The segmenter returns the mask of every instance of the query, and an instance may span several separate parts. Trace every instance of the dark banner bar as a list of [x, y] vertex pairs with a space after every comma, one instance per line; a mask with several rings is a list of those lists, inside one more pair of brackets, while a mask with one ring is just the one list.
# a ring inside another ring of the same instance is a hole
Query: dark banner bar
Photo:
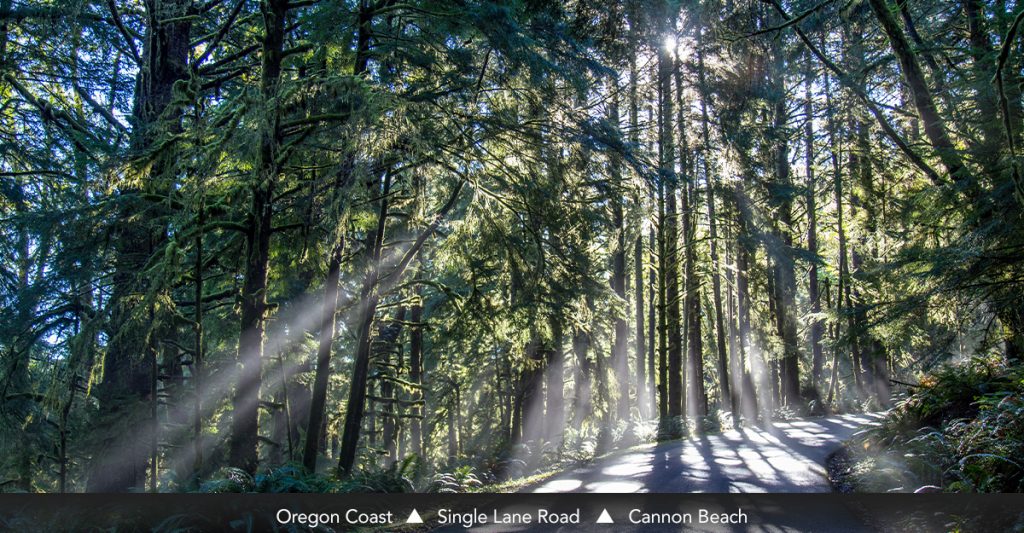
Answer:
[[0, 495], [0, 529], [11, 531], [374, 531], [574, 532], [667, 531], [737, 532], [742, 531], [1021, 531], [1024, 526], [1024, 495], [931, 495], [753, 494], [481, 494], [459, 495], [417, 494], [207, 494], [113, 495], [85, 494], [81, 495]]

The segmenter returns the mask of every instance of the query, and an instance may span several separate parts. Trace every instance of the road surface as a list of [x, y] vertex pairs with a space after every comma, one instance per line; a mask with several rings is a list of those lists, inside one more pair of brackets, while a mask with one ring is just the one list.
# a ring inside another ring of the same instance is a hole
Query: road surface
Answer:
[[[813, 531], [831, 533], [874, 531], [879, 529], [866, 521], [865, 513], [841, 499], [794, 495], [765, 499], [747, 493], [808, 493], [832, 491], [825, 469], [825, 460], [847, 440], [882, 416], [878, 414], [860, 414], [818, 418], [806, 418], [774, 423], [771, 428], [747, 428], [635, 448], [606, 456], [584, 466], [565, 471], [521, 491], [532, 494], [529, 500], [510, 504], [508, 500], [494, 502], [505, 512], [536, 513], [539, 507], [569, 512], [580, 510], [580, 523], [569, 525], [514, 525], [487, 523], [467, 529], [474, 533], [578, 533], [637, 533], [678, 531], [716, 533], [758, 532], [773, 533]], [[741, 508], [748, 518], [741, 524], [665, 524], [640, 523], [644, 513], [651, 515], [689, 512], [696, 515], [701, 507], [716, 513], [732, 513]], [[585, 493], [591, 497], [554, 497], [543, 493]], [[595, 523], [602, 510], [607, 511], [614, 523]], [[447, 526], [434, 530], [446, 533], [466, 531], [464, 527]], [[688, 496], [684, 493], [721, 493], [704, 497]]]
[[590, 464], [558, 474], [537, 485], [527, 488], [527, 492], [639, 493], [682, 493], [831, 492], [825, 468], [826, 459], [846, 440], [879, 418], [881, 414], [858, 414], [819, 418], [806, 418], [774, 423], [770, 429], [748, 428], [658, 444], [604, 457]]

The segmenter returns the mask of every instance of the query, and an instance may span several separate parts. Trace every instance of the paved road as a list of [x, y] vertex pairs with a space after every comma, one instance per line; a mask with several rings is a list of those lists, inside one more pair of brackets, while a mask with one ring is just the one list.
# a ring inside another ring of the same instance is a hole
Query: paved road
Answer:
[[[759, 532], [774, 533], [811, 531], [833, 533], [873, 531], [878, 529], [864, 521], [865, 513], [841, 499], [794, 495], [765, 499], [742, 493], [798, 493], [831, 492], [824, 461], [844, 442], [882, 416], [877, 414], [860, 414], [777, 422], [767, 429], [748, 428], [642, 447], [604, 457], [588, 465], [563, 472], [523, 491], [533, 494], [534, 499], [511, 505], [501, 505], [503, 511], [535, 512], [539, 506], [570, 511], [576, 506], [581, 509], [581, 523], [577, 525], [501, 525], [490, 523], [469, 529], [474, 533], [509, 533], [513, 532], [566, 533], [588, 532], [595, 533], [638, 533], [679, 531], [717, 533]], [[657, 524], [637, 522], [638, 513], [697, 513], [700, 507], [715, 513], [733, 513], [740, 507], [749, 518], [744, 524]], [[570, 499], [548, 496], [548, 500], [535, 500], [544, 493], [586, 493], [594, 496]], [[607, 509], [615, 524], [596, 524], [595, 520], [602, 509]], [[599, 493], [648, 493], [644, 498]], [[458, 526], [437, 529], [444, 533], [466, 531]], [[686, 496], [685, 493], [721, 493], [704, 497]]]
[[807, 418], [775, 423], [768, 429], [747, 428], [698, 437], [684, 441], [667, 442], [605, 457], [589, 465], [561, 473], [538, 485], [528, 488], [527, 492], [646, 493], [682, 493], [827, 492], [831, 490], [824, 465], [827, 458], [846, 440], [881, 416], [876, 414], [859, 414], [819, 418]]

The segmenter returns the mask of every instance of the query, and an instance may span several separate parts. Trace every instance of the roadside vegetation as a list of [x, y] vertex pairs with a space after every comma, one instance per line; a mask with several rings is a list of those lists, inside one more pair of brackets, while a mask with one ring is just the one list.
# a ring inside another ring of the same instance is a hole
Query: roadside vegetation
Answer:
[[833, 480], [840, 490], [866, 492], [1024, 492], [1024, 370], [1019, 366], [1009, 366], [999, 359], [974, 358], [958, 364], [948, 364], [926, 375], [907, 397], [898, 401], [880, 426], [863, 433], [832, 460]]

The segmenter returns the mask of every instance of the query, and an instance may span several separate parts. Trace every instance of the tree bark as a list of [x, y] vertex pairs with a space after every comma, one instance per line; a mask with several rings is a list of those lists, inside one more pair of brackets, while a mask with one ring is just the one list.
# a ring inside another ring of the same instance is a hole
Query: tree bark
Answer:
[[932, 95], [913, 50], [908, 41], [906, 36], [894, 18], [887, 0], [867, 0], [888, 40], [893, 51], [900, 64], [904, 79], [910, 89], [916, 109], [922, 120], [925, 134], [953, 181], [959, 186], [963, 188], [970, 198], [976, 197], [978, 192], [974, 183], [947, 131], [944, 121], [939, 114]]
[[[625, 229], [622, 198], [617, 192], [622, 182], [621, 162], [616, 154], [612, 154], [610, 164], [611, 181], [614, 185], [609, 197], [615, 234], [614, 247], [612, 258], [612, 277], [611, 282], [612, 290], [622, 302], [626, 302], [626, 250]], [[628, 327], [625, 317], [620, 315], [614, 319], [614, 341], [611, 360], [617, 387], [616, 415], [618, 420], [628, 420], [630, 413], [629, 375], [628, 368]], [[610, 119], [616, 128], [619, 126], [619, 104], [617, 96], [613, 96], [610, 108]], [[612, 84], [613, 92], [618, 90], [617, 84]]]
[[[143, 400], [150, 394], [149, 373], [145, 364], [139, 364], [151, 348], [148, 344], [157, 340], [140, 333], [139, 318], [133, 316], [133, 297], [148, 290], [148, 282], [138, 276], [157, 242], [163, 238], [164, 230], [152, 222], [119, 224], [115, 236], [115, 271], [113, 275], [114, 288], [108, 306], [113, 311], [107, 328], [110, 341], [104, 363], [104, 380], [97, 386], [95, 396], [98, 401], [97, 431], [107, 435], [91, 462], [86, 490], [90, 492], [118, 492], [141, 491], [145, 485], [149, 450], [148, 435], [155, 427], [142, 431], [125, 431], [115, 425], [128, 421], [149, 428], [137, 419], [145, 409]], [[132, 122], [134, 126], [130, 143], [132, 155], [141, 155], [152, 147], [161, 128], [177, 132], [180, 110], [174, 103], [174, 84], [187, 78], [192, 24], [188, 12], [191, 8], [192, 0], [169, 0], [159, 3], [146, 3], [147, 24], [141, 68], [137, 76]], [[164, 154], [153, 163], [141, 188], [147, 191], [164, 191], [172, 185], [173, 156]], [[120, 192], [125, 199], [126, 219], [137, 216], [138, 206], [131, 197], [138, 189], [126, 189]]]
[[[676, 205], [677, 181], [674, 170], [675, 162], [673, 131], [672, 73], [675, 66], [674, 58], [658, 39], [656, 43], [658, 51], [657, 72], [659, 108], [658, 118], [659, 128], [658, 140], [659, 160], [659, 187], [662, 191], [661, 200], [664, 204], [664, 214], [659, 228], [662, 250], [660, 257], [663, 280], [662, 323], [663, 359], [667, 358], [667, 369], [662, 369], [667, 383], [662, 386], [667, 394], [664, 423], [668, 423], [670, 429], [683, 414], [682, 352], [680, 328], [681, 318], [678, 272], [678, 231]], [[662, 12], [661, 21], [663, 32], [674, 16]], [[677, 433], [677, 429], [671, 429], [671, 433]]]
[[731, 412], [734, 420], [738, 420], [739, 413], [730, 372], [729, 355], [726, 344], [726, 334], [723, 317], [722, 295], [718, 243], [718, 233], [715, 200], [715, 192], [717, 188], [717, 176], [711, 167], [710, 160], [711, 154], [708, 105], [709, 92], [707, 91], [703, 55], [698, 55], [698, 62], [699, 81], [701, 85], [701, 112], [702, 116], [703, 166], [707, 188], [707, 198], [713, 303], [715, 315], [716, 343], [718, 357], [717, 361], [722, 405]]
[[423, 294], [422, 285], [416, 285], [413, 303], [410, 308], [410, 343], [409, 366], [410, 380], [414, 386], [411, 398], [412, 402], [410, 410], [411, 421], [410, 428], [410, 436], [412, 447], [412, 453], [424, 459], [422, 425], [423, 409], [421, 403], [424, 397], [421, 387], [423, 382], [423, 349], [424, 345], [423, 332]]
[[[643, 238], [641, 233], [634, 241], [634, 275], [635, 297], [636, 346], [635, 352], [637, 383], [637, 404], [641, 419], [647, 419], [651, 414], [650, 407], [650, 391], [648, 387], [645, 334], [644, 280], [643, 271]], [[655, 369], [650, 368], [652, 375]]]
[[551, 323], [553, 337], [550, 344], [547, 348], [546, 418], [547, 428], [547, 439], [556, 449], [560, 449], [563, 443], [565, 424], [564, 379], [564, 362], [562, 325], [559, 318], [553, 316]]
[[816, 185], [814, 167], [814, 112], [812, 86], [813, 82], [813, 70], [808, 59], [805, 80], [805, 100], [804, 104], [805, 120], [804, 126], [806, 179], [807, 237], [808, 250], [811, 260], [808, 275], [808, 296], [811, 306], [810, 336], [812, 356], [812, 388], [820, 398], [821, 381], [824, 363], [823, 349], [821, 343], [823, 331], [823, 326], [820, 318], [821, 306], [819, 290], [817, 228]]
[[[245, 266], [241, 302], [240, 333], [238, 347], [239, 375], [233, 402], [231, 433], [229, 441], [229, 464], [254, 475], [258, 466], [259, 396], [261, 383], [265, 318], [267, 306], [266, 296], [274, 191], [279, 172], [278, 154], [281, 142], [280, 116], [275, 103], [261, 125], [257, 165], [253, 183], [249, 226], [246, 236]], [[276, 102], [283, 58], [283, 50], [288, 0], [268, 0], [263, 8], [264, 32], [262, 44], [261, 96], [264, 102]]]
[[786, 65], [781, 50], [775, 50], [776, 71], [774, 75], [777, 94], [774, 111], [775, 156], [776, 160], [775, 178], [779, 191], [778, 213], [782, 243], [774, 257], [777, 276], [778, 304], [776, 310], [779, 314], [780, 333], [783, 344], [783, 358], [780, 364], [781, 384], [781, 398], [789, 407], [800, 406], [799, 347], [797, 338], [796, 307], [796, 287], [794, 259], [792, 253], [792, 198], [788, 190], [792, 187], [789, 160], [789, 143], [786, 131], [788, 120], [785, 99], [785, 82], [782, 73]]

